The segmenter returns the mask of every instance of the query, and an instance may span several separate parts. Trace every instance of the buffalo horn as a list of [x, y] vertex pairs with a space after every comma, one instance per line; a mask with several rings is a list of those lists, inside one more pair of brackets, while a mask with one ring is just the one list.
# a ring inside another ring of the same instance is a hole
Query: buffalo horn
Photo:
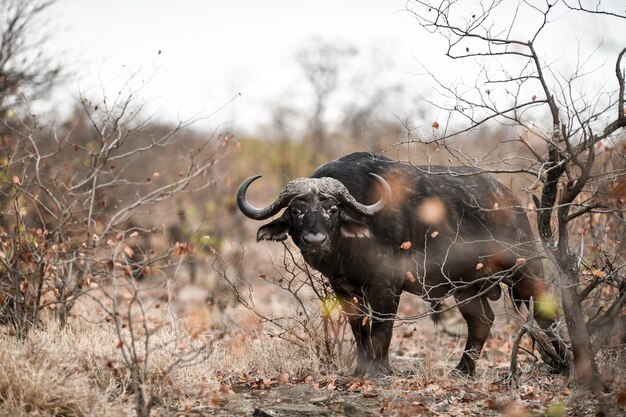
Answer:
[[361, 214], [365, 216], [373, 216], [385, 207], [391, 199], [392, 195], [391, 189], [387, 181], [377, 174], [369, 173], [379, 184], [382, 188], [383, 193], [380, 200], [372, 205], [365, 205], [357, 201], [349, 192], [344, 185], [337, 181], [340, 186], [335, 194], [342, 202]]
[[359, 202], [353, 197], [342, 183], [336, 179], [327, 177], [321, 178], [300, 178], [288, 182], [274, 202], [265, 208], [257, 208], [248, 202], [246, 196], [247, 190], [251, 183], [261, 177], [261, 175], [255, 175], [245, 180], [239, 187], [237, 193], [237, 204], [242, 213], [248, 217], [257, 220], [264, 220], [274, 215], [289, 204], [294, 197], [313, 191], [315, 191], [335, 196], [339, 200], [353, 210], [365, 216], [372, 216], [378, 212], [387, 205], [391, 198], [391, 190], [387, 182], [381, 177], [373, 173], [371, 174], [383, 189], [383, 195], [379, 201], [371, 205], [365, 205]]

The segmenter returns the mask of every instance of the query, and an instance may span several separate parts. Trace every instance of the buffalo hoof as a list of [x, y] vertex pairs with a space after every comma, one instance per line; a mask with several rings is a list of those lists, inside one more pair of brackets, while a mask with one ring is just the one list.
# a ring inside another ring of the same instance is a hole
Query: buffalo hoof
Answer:
[[359, 378], [367, 378], [365, 377], [374, 378], [378, 378], [387, 376], [391, 376], [395, 375], [395, 373], [391, 366], [382, 366], [372, 365], [367, 368], [357, 367], [354, 372], [352, 376]]
[[455, 367], [450, 373], [450, 377], [451, 376], [455, 378], [462, 378], [469, 379], [474, 378], [475, 374], [474, 370], [470, 370], [460, 366]]

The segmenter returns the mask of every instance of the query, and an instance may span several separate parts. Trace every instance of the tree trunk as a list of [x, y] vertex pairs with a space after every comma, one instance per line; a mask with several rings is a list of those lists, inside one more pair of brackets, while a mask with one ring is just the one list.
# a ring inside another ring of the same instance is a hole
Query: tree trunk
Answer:
[[598, 371], [595, 363], [593, 351], [589, 335], [582, 311], [575, 285], [575, 277], [568, 277], [569, 285], [563, 285], [561, 289], [563, 309], [567, 327], [571, 341], [573, 356], [572, 378], [577, 385], [581, 386], [585, 386], [594, 391], [601, 387]]

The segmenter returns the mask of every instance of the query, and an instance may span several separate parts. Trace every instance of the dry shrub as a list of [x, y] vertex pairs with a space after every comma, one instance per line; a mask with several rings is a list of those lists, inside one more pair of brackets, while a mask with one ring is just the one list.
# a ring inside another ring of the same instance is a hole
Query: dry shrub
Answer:
[[121, 414], [121, 409], [108, 402], [107, 390], [98, 389], [83, 367], [86, 358], [84, 348], [79, 344], [90, 337], [86, 334], [72, 338], [79, 343], [76, 352], [66, 348], [72, 346], [67, 337], [68, 332], [49, 331], [34, 333], [30, 339], [24, 342], [20, 342], [11, 337], [0, 337], [0, 415], [13, 416], [112, 416]]
[[[70, 326], [60, 329], [52, 322], [33, 332], [22, 342], [7, 334], [0, 335], [0, 415], [20, 415], [107, 416], [128, 415], [133, 413], [133, 396], [131, 374], [124, 364], [118, 344], [118, 336], [110, 324], [105, 321], [95, 323], [86, 321], [84, 316], [71, 320]], [[195, 307], [179, 317], [168, 310], [176, 305], [162, 307], [161, 324], [151, 329], [147, 370], [147, 386], [153, 398], [153, 410], [183, 410], [194, 404], [211, 404], [220, 392], [220, 383], [234, 384], [244, 375], [248, 378], [276, 378], [280, 373], [295, 377], [319, 374], [321, 367], [314, 351], [298, 348], [280, 338], [269, 338], [257, 329], [246, 333], [238, 326], [224, 326], [224, 315], [228, 316], [231, 323], [237, 323], [250, 313], [241, 309], [227, 311], [222, 315], [214, 314], [209, 306]], [[202, 319], [201, 331], [192, 324], [199, 315]], [[97, 319], [93, 310], [89, 320]], [[181, 358], [192, 359], [175, 362]]]

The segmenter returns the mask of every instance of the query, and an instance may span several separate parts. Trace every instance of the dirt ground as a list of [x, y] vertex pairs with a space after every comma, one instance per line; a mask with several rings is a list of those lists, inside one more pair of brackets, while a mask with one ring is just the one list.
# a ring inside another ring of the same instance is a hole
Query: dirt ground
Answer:
[[[245, 374], [238, 377], [228, 377], [222, 381], [218, 392], [211, 399], [211, 404], [197, 404], [186, 409], [180, 415], [247, 416], [261, 417], [274, 416], [495, 416], [503, 415], [515, 417], [536, 416], [597, 416], [597, 399], [590, 394], [568, 387], [568, 376], [551, 374], [547, 366], [537, 358], [530, 341], [523, 340], [517, 384], [512, 386], [504, 380], [509, 369], [512, 340], [518, 327], [501, 300], [496, 302], [497, 320], [479, 361], [477, 374], [473, 379], [451, 374], [464, 344], [464, 322], [456, 310], [446, 313], [441, 323], [436, 325], [428, 318], [414, 322], [397, 324], [391, 346], [391, 361], [396, 375], [377, 379], [365, 379], [352, 377], [349, 370], [338, 374], [296, 375], [286, 373], [262, 377]], [[608, 372], [608, 384], [604, 401], [610, 403], [615, 415], [626, 415], [626, 377]], [[403, 296], [399, 312], [407, 316], [418, 313], [422, 307], [418, 299], [412, 296]]]
[[[359, 417], [372, 416], [533, 416], [596, 416], [596, 400], [583, 394], [578, 397], [566, 388], [566, 377], [539, 375], [536, 371], [534, 376], [525, 376], [525, 382], [517, 389], [511, 389], [500, 382], [487, 383], [483, 381], [442, 379], [435, 378], [424, 386], [411, 378], [390, 377], [373, 381], [347, 377], [328, 377], [315, 380], [312, 376], [303, 380], [292, 379], [279, 381], [275, 379], [261, 380], [220, 386], [220, 396], [209, 406], [201, 406], [184, 411], [184, 415], [243, 416], [263, 417], [274, 416], [355, 416]], [[614, 404], [616, 415], [626, 412], [624, 405], [618, 405], [616, 400]]]

